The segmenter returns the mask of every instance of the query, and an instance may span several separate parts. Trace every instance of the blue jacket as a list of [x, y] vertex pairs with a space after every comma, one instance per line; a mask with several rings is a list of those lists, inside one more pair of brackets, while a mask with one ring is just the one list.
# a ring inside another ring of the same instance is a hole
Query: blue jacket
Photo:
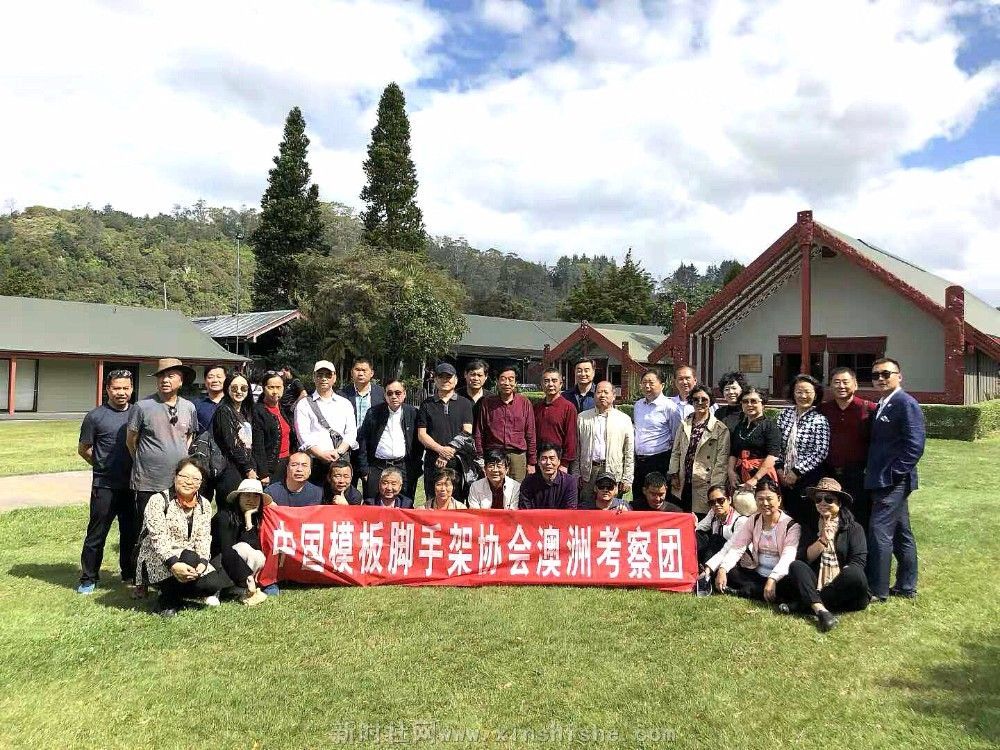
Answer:
[[879, 416], [872, 420], [870, 444], [865, 482], [865, 489], [872, 489], [889, 487], [909, 476], [911, 490], [917, 489], [918, 482], [916, 466], [924, 450], [925, 442], [925, 426], [923, 414], [919, 404], [912, 396], [900, 389], [892, 397]]
[[[405, 509], [413, 509], [414, 505], [413, 500], [399, 493], [396, 497], [392, 506], [390, 507]], [[380, 500], [377, 498], [368, 498], [364, 500], [364, 505], [369, 506], [383, 507]]]

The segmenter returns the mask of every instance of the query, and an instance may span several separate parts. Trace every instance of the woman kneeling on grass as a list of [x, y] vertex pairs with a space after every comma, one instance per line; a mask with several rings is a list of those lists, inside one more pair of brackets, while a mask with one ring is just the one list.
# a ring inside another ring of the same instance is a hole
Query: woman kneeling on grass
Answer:
[[156, 586], [159, 590], [159, 615], [172, 617], [182, 605], [185, 598], [203, 598], [207, 605], [218, 605], [218, 592], [233, 585], [228, 576], [209, 561], [211, 542], [211, 503], [198, 493], [205, 473], [199, 463], [191, 458], [184, 458], [176, 465], [173, 488], [152, 496], [146, 506], [137, 562], [136, 584]]
[[778, 596], [784, 603], [779, 606], [779, 612], [790, 613], [809, 607], [818, 619], [820, 631], [827, 632], [839, 622], [830, 611], [861, 611], [870, 603], [865, 569], [867, 560], [867, 544], [864, 530], [847, 507], [853, 502], [851, 497], [834, 478], [823, 478], [813, 487], [807, 488], [806, 494], [815, 504], [819, 515], [818, 530], [805, 530], [800, 545], [797, 560], [791, 563], [788, 576], [778, 583]]
[[253, 479], [244, 479], [236, 489], [231, 492], [212, 520], [212, 538], [213, 552], [221, 555], [221, 564], [226, 573], [235, 584], [234, 591], [244, 605], [251, 606], [264, 602], [267, 597], [257, 586], [257, 575], [264, 566], [265, 558], [261, 550], [260, 529], [264, 508], [273, 502], [271, 496], [264, 492], [261, 481]]
[[778, 484], [768, 475], [756, 482], [755, 494], [758, 512], [748, 519], [717, 554], [707, 561], [706, 567], [715, 573], [715, 587], [720, 591], [769, 602], [777, 602], [777, 585], [788, 573], [790, 565], [796, 558], [801, 531], [799, 525], [782, 510], [782, 498]]

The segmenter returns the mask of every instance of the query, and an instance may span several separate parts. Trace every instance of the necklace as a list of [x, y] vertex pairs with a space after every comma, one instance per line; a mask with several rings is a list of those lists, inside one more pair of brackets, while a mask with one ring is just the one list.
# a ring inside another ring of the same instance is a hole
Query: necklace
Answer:
[[751, 423], [742, 420], [737, 427], [737, 435], [742, 442], [747, 442], [755, 433], [760, 426], [763, 418], [759, 417], [753, 421], [753, 428], [748, 431], [747, 430]]

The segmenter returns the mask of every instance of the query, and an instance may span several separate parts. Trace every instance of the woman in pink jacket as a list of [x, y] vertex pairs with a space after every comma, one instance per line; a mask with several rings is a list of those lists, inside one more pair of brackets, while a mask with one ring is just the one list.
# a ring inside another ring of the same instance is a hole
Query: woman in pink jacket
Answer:
[[754, 488], [758, 512], [751, 516], [717, 554], [705, 564], [715, 575], [716, 590], [775, 603], [777, 582], [788, 574], [791, 563], [796, 559], [801, 530], [798, 524], [782, 510], [782, 498], [779, 486], [770, 476], [764, 476]]

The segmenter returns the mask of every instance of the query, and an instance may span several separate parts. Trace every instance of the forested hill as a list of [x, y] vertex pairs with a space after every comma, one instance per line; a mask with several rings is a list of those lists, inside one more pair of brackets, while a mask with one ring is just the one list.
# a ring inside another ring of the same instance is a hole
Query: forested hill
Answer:
[[[237, 235], [249, 236], [259, 220], [255, 209], [210, 208], [201, 202], [190, 208], [176, 207], [170, 215], [136, 217], [107, 206], [100, 210], [82, 208], [67, 210], [33, 207], [0, 216], [0, 294], [155, 307], [166, 305], [190, 315], [217, 314], [234, 311]], [[649, 303], [606, 313], [622, 319], [616, 322], [668, 323], [671, 302], [680, 295], [696, 308], [741, 267], [729, 261], [700, 274], [692, 265], [681, 266], [670, 276], [657, 280], [636, 264], [622, 266], [607, 256], [564, 256], [551, 266], [522, 259], [517, 254], [471, 248], [465, 240], [442, 237], [427, 242], [427, 260], [453, 275], [467, 290], [466, 312], [505, 317], [575, 320], [586, 316], [571, 293], [583, 282], [604, 284], [612, 298], [618, 284], [634, 299], [638, 287]], [[325, 252], [335, 257], [356, 249], [361, 241], [361, 223], [346, 207], [338, 204], [322, 204]], [[241, 243], [241, 309], [249, 310], [254, 256], [244, 239]]]

